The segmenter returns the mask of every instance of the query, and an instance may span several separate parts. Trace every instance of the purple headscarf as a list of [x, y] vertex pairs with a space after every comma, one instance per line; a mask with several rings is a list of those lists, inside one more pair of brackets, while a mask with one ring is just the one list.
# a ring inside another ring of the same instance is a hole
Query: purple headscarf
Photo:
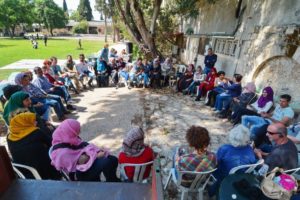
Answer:
[[273, 101], [273, 95], [274, 93], [272, 88], [270, 87], [266, 87], [262, 90], [265, 91], [266, 91], [267, 95], [265, 98], [262, 94], [258, 100], [258, 107], [263, 108], [269, 101]]

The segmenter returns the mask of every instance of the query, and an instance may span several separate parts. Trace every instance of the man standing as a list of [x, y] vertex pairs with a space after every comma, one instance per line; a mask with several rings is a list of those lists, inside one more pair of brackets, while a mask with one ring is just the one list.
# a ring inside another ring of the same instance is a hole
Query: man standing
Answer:
[[204, 72], [207, 76], [208, 74], [214, 66], [217, 61], [217, 55], [213, 53], [212, 48], [210, 48], [208, 49], [208, 53], [205, 57], [204, 63], [205, 65]]
[[274, 145], [270, 153], [266, 153], [259, 149], [254, 149], [254, 151], [258, 158], [260, 159], [264, 158], [265, 160], [264, 165], [260, 171], [261, 174], [265, 174], [265, 172], [273, 170], [276, 167], [282, 168], [285, 170], [293, 169], [297, 167], [298, 163], [298, 158], [297, 149], [295, 145], [287, 136], [287, 129], [284, 124], [280, 123], [276, 123], [269, 125], [267, 129], [267, 136], [274, 144]]
[[44, 41], [44, 45], [47, 46], [47, 42], [48, 38], [47, 35], [44, 35], [44, 39], [43, 37]]

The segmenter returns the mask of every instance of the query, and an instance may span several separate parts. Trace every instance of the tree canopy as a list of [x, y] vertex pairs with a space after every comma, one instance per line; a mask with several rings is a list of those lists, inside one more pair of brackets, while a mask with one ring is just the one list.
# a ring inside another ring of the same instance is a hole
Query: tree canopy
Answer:
[[44, 24], [44, 25], [50, 32], [52, 36], [53, 34], [53, 29], [56, 28], [64, 28], [67, 22], [67, 20], [64, 11], [52, 0], [36, 0], [35, 3], [35, 8], [36, 18], [37, 22]]
[[84, 20], [91, 21], [93, 18], [92, 11], [89, 0], [80, 0], [80, 2], [78, 6], [77, 11], [78, 11], [81, 18], [80, 20]]
[[33, 16], [34, 16], [32, 8], [33, 6], [32, 1], [28, 0], [0, 0], [0, 11], [1, 9], [0, 16], [0, 25], [8, 30], [11, 36], [14, 36], [15, 29], [17, 25], [22, 25], [31, 24], [33, 21]]

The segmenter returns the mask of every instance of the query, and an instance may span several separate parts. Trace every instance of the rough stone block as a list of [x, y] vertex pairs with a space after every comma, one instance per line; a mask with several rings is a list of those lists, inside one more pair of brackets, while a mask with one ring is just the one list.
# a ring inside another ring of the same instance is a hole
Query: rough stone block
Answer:
[[300, 48], [299, 46], [293, 56], [293, 59], [296, 60], [300, 65]]
[[285, 30], [285, 34], [290, 35], [292, 35], [294, 33], [295, 29], [295, 27], [288, 27], [286, 31]]

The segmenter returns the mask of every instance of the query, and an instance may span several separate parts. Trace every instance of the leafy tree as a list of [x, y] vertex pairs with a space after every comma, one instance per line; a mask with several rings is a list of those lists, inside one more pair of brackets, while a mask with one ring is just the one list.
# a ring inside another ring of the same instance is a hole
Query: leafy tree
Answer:
[[68, 12], [68, 8], [67, 5], [66, 0], [63, 0], [63, 10], [64, 12]]
[[64, 11], [66, 16], [68, 17], [69, 16], [68, 12], [68, 8], [67, 5], [66, 0], [63, 0], [63, 11]]
[[81, 17], [78, 11], [76, 10], [77, 11], [73, 11], [70, 16], [69, 19], [79, 22], [81, 19]]
[[[145, 54], [147, 54], [153, 57], [161, 54], [157, 49], [155, 41], [156, 27], [156, 21], [159, 15], [161, 7], [162, 0], [153, 0], [152, 5], [153, 6], [149, 6], [149, 1], [141, 0], [143, 1], [133, 0], [124, 0], [124, 3], [120, 0], [114, 0], [115, 4], [120, 16], [120, 18], [124, 24], [128, 32], [131, 36], [133, 40]], [[151, 16], [149, 14], [150, 12], [144, 12], [145, 10], [151, 8]]]
[[92, 11], [89, 0], [80, 0], [80, 2], [78, 6], [77, 11], [78, 11], [80, 16], [81, 16], [81, 20], [85, 20], [90, 21], [93, 19]]
[[[99, 11], [100, 12], [100, 16], [103, 17], [104, 15], [105, 29], [105, 42], [107, 42], [107, 20], [108, 18], [112, 18], [113, 23], [113, 27], [115, 23], [115, 18], [113, 18], [114, 7], [114, 3], [113, 0], [96, 0], [96, 2], [95, 9]], [[114, 34], [115, 36], [115, 33]]]
[[15, 28], [19, 25], [31, 24], [33, 21], [33, 12], [32, 8], [33, 6], [30, 0], [0, 0], [0, 11], [1, 9], [0, 16], [0, 25], [9, 31], [11, 37], [15, 36]]
[[53, 29], [56, 28], [64, 28], [67, 22], [67, 20], [63, 10], [52, 0], [36, 0], [35, 3], [36, 20], [40, 23], [44, 24], [44, 26], [48, 29], [51, 34], [52, 36], [53, 34]]
[[79, 33], [83, 34], [86, 34], [87, 32], [88, 26], [88, 22], [86, 21], [80, 21], [79, 24], [75, 25], [72, 29], [72, 32], [74, 33], [81, 34]]

